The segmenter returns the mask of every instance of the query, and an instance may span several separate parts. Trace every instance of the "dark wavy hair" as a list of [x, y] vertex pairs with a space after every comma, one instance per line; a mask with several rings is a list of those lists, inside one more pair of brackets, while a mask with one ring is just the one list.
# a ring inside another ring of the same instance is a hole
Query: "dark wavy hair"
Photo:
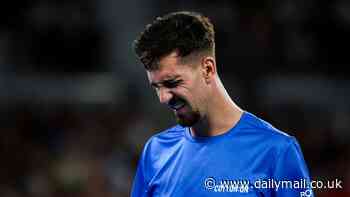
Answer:
[[176, 50], [181, 58], [196, 52], [208, 52], [214, 55], [215, 51], [215, 42], [214, 35], [215, 33], [213, 25], [208, 18], [199, 13], [182, 11], [184, 12], [173, 12], [161, 17], [157, 17], [152, 23], [147, 25], [145, 29], [134, 42], [133, 47], [138, 58], [144, 65], [147, 70], [151, 70], [158, 69], [158, 60]]

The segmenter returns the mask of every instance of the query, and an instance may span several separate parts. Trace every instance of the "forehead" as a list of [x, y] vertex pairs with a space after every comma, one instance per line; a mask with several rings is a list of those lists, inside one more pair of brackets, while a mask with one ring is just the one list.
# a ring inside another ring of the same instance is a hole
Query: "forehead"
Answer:
[[147, 76], [150, 82], [156, 82], [168, 79], [172, 79], [178, 77], [184, 76], [188, 69], [189, 71], [189, 66], [183, 65], [181, 59], [176, 52], [174, 52], [170, 54], [166, 56], [165, 56], [159, 60], [159, 68], [155, 70], [153, 70], [147, 71]]

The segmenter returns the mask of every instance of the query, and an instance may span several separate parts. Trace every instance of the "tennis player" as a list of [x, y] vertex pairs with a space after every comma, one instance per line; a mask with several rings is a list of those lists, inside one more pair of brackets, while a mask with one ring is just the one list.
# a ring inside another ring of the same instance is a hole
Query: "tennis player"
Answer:
[[140, 158], [131, 193], [131, 197], [184, 197], [229, 196], [256, 197], [260, 196], [277, 197], [308, 197], [313, 196], [312, 190], [307, 187], [310, 180], [308, 170], [299, 145], [296, 139], [277, 129], [267, 122], [244, 110], [237, 106], [227, 93], [218, 75], [215, 54], [214, 27], [208, 18], [199, 13], [187, 12], [175, 12], [157, 18], [150, 24], [146, 28], [134, 42], [134, 49], [139, 59], [145, 67], [149, 82], [156, 92], [161, 103], [167, 105], [174, 113], [178, 124], [159, 133], [150, 138], [146, 143]]

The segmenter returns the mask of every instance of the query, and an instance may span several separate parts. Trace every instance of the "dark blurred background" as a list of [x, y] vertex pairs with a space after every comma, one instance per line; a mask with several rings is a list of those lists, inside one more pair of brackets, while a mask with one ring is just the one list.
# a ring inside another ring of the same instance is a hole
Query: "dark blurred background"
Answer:
[[122, 2], [110, 0], [25, 0], [11, 1], [3, 0], [0, 7], [0, 160], [0, 197], [99, 197], [128, 196], [140, 152], [146, 140], [153, 134], [174, 124], [173, 114], [164, 106], [160, 105], [156, 96], [149, 86], [143, 67], [135, 58], [131, 45], [138, 33], [157, 16], [173, 11], [186, 10], [202, 12], [213, 20], [216, 30], [217, 59], [220, 75], [229, 93], [238, 105], [268, 121], [277, 127], [298, 138], [312, 177], [318, 180], [342, 180], [343, 189], [316, 189], [317, 196], [325, 197], [336, 196], [350, 196], [350, 79], [348, 69], [350, 62], [350, 0], [250, 0], [221, 0], [211, 1], [205, 0], [151, 1], [131, 0]]

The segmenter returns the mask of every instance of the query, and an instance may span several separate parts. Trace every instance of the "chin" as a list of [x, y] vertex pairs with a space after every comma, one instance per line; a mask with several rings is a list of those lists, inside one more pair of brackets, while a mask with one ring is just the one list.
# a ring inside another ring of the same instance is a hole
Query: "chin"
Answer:
[[183, 127], [190, 127], [194, 125], [196, 123], [191, 122], [181, 119], [177, 119], [177, 123]]
[[196, 124], [200, 119], [200, 114], [195, 112], [192, 113], [188, 115], [178, 115], [177, 118], [177, 123], [182, 126], [185, 127], [190, 127]]

